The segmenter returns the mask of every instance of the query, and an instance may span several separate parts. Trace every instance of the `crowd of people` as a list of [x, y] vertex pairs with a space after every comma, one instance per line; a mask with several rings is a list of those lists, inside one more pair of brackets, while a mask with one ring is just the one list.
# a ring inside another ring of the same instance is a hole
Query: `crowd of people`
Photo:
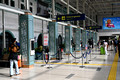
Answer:
[[120, 59], [120, 36], [117, 38], [116, 36], [114, 39], [104, 40], [99, 40], [97, 46], [98, 44], [98, 48], [102, 47], [100, 46], [104, 47], [105, 51], [105, 54], [108, 55], [109, 55], [107, 51], [110, 50], [115, 50], [115, 52], [116, 54], [118, 49], [119, 57]]

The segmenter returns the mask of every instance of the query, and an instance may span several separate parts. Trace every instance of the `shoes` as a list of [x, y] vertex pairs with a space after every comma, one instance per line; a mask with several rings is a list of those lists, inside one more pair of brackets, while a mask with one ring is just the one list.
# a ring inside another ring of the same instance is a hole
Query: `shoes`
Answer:
[[11, 78], [13, 75], [10, 75]]
[[20, 73], [18, 74], [16, 74], [16, 76], [22, 74]]

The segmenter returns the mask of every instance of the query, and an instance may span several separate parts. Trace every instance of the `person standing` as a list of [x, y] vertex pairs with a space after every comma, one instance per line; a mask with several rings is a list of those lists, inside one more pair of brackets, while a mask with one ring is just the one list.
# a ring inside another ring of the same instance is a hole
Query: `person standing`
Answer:
[[108, 44], [106, 40], [105, 39], [104, 46], [105, 50], [105, 54], [108, 55], [107, 50], [107, 48]]
[[120, 35], [118, 41], [118, 47], [119, 57], [120, 59]]
[[116, 52], [117, 54], [117, 46], [118, 42], [117, 38], [115, 38], [114, 43], [115, 54]]
[[13, 65], [15, 62], [15, 74], [17, 75], [21, 74], [19, 72], [18, 65], [18, 61], [17, 63], [18, 59], [18, 53], [17, 55], [18, 50], [18, 46], [16, 44], [16, 38], [13, 38], [12, 41], [12, 43], [9, 48], [10, 53], [9, 57], [10, 65], [10, 77], [14, 76], [13, 75]]

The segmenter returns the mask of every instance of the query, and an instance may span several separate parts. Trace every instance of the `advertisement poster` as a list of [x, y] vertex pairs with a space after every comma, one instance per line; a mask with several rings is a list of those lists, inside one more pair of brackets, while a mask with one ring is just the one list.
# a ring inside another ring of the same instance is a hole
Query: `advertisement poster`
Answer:
[[120, 17], [109, 17], [107, 18], [103, 18], [103, 29], [120, 29]]
[[48, 46], [48, 34], [44, 34], [44, 46]]

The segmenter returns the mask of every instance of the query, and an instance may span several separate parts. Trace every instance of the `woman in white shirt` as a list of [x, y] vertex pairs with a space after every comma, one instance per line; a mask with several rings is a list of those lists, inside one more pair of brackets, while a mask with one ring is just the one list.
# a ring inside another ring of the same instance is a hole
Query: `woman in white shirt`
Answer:
[[105, 54], [108, 55], [107, 50], [107, 48], [108, 44], [106, 40], [105, 39], [104, 46], [105, 50]]

